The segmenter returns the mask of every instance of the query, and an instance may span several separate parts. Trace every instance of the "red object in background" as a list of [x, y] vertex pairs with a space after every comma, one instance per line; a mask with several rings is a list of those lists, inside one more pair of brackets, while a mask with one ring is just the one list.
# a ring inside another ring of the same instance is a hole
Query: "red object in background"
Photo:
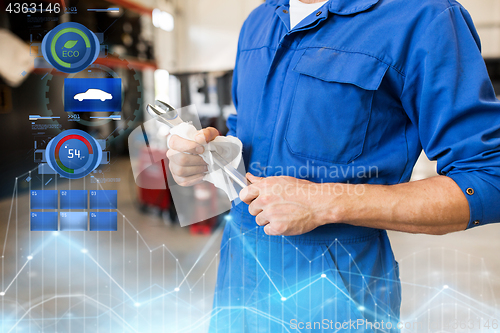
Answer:
[[217, 217], [213, 217], [213, 218], [194, 224], [190, 226], [190, 233], [193, 234], [203, 235], [207, 235], [211, 234], [215, 227], [217, 222]]
[[[165, 158], [166, 151], [156, 149], [148, 147], [141, 150], [139, 161], [143, 170], [136, 180], [138, 184], [148, 188], [138, 187], [138, 197], [139, 203], [144, 210], [148, 207], [153, 207], [163, 211], [169, 211], [172, 219], [174, 215], [173, 212], [174, 208], [170, 191], [168, 187], [168, 159]], [[196, 204], [194, 208], [195, 220], [200, 222], [190, 225], [190, 233], [206, 235], [211, 234], [218, 222], [218, 215], [202, 221], [203, 217], [214, 215], [217, 211], [217, 189], [210, 183], [204, 182], [194, 186], [194, 193]], [[152, 161], [159, 161], [153, 164]]]
[[[168, 164], [168, 159], [165, 158], [167, 152], [165, 151], [149, 148], [144, 148], [140, 154], [140, 163], [145, 166], [149, 166], [139, 175], [140, 179], [139, 183], [143, 186], [157, 188], [160, 183], [166, 189], [146, 189], [139, 186], [138, 193], [138, 199], [141, 206], [146, 207], [153, 207], [165, 211], [170, 210], [172, 203], [171, 193], [168, 188], [167, 174]], [[151, 159], [161, 161], [151, 165]]]
[[170, 197], [170, 192], [167, 190], [157, 190], [145, 189], [139, 188], [139, 198], [140, 204], [145, 206], [158, 208], [163, 211], [169, 210], [171, 204]]
[[[204, 182], [194, 186], [194, 194], [197, 202], [195, 214], [196, 220], [200, 220], [204, 217], [213, 215], [217, 208], [217, 190], [211, 183]], [[217, 225], [218, 216], [213, 217], [190, 226], [190, 232], [193, 234], [202, 234], [206, 235], [211, 233]]]

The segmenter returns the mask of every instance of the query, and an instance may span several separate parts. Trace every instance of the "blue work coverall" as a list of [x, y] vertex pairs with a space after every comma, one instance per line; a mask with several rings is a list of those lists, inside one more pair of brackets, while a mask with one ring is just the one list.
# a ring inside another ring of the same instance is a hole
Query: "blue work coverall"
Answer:
[[[468, 12], [458, 2], [443, 0], [332, 0], [290, 30], [289, 0], [269, 0], [252, 12], [242, 27], [234, 76], [233, 94], [237, 113], [228, 119], [229, 135], [237, 136], [242, 142], [246, 170], [257, 176], [268, 177], [285, 175], [316, 182], [391, 185], [409, 181], [415, 163], [423, 148], [429, 158], [437, 161], [439, 174], [451, 177], [464, 192], [470, 207], [469, 228], [500, 221], [500, 167], [500, 104], [496, 97], [480, 52], [480, 41]], [[233, 208], [223, 236], [211, 328], [215, 332], [398, 332], [401, 298], [398, 264], [395, 260], [386, 231], [343, 224], [326, 225], [304, 235], [289, 237], [267, 236], [248, 211], [248, 205], [241, 203]]]

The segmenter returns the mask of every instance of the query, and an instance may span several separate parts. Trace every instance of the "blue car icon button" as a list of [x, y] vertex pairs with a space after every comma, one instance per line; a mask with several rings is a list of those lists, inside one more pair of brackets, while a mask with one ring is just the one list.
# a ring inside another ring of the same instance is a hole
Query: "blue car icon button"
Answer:
[[113, 98], [112, 94], [110, 94], [102, 90], [98, 89], [88, 89], [86, 92], [77, 94], [74, 97], [74, 99], [80, 101], [80, 102], [84, 100], [99, 100], [103, 102], [107, 100], [109, 100], [113, 99]]
[[120, 78], [66, 78], [64, 82], [64, 108], [66, 112], [120, 112], [122, 105], [122, 83]]

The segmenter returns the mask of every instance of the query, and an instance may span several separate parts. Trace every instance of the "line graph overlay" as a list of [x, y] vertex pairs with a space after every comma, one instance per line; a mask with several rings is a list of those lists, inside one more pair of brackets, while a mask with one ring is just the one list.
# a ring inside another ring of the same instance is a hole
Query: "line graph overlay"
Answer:
[[[200, 332], [206, 330], [213, 317], [229, 318], [242, 311], [261, 317], [289, 331], [289, 325], [281, 318], [262, 311], [258, 303], [281, 304], [284, 309], [295, 308], [299, 312], [321, 313], [324, 304], [296, 304], [303, 294], [332, 287], [352, 303], [353, 290], [347, 293], [331, 275], [332, 269], [325, 262], [325, 255], [330, 251], [349, 255], [349, 249], [336, 239], [323, 250], [309, 257], [297, 247], [295, 256], [309, 261], [322, 263], [325, 272], [291, 284], [284, 280], [283, 268], [270, 267], [254, 254], [249, 255], [259, 268], [259, 286], [269, 284], [269, 292], [263, 296], [255, 290], [247, 290], [248, 295], [258, 295], [242, 306], [217, 304], [212, 310], [213, 284], [206, 285], [206, 276], [215, 276], [220, 255], [219, 244], [221, 229], [209, 238], [204, 238], [197, 250], [199, 254], [190, 260], [170, 249], [169, 244], [148, 244], [147, 237], [142, 234], [140, 223], [133, 223], [119, 211], [122, 221], [118, 232], [85, 233], [71, 232], [53, 232], [29, 233], [29, 196], [19, 194], [17, 180], [9, 208], [9, 217], [6, 224], [0, 298], [2, 305], [0, 333], [48, 330], [79, 332], [94, 332], [96, 328], [112, 332]], [[410, 278], [403, 279], [403, 288], [413, 290], [403, 308], [402, 321], [435, 322], [438, 317], [443, 325], [452, 318], [498, 318], [498, 309], [494, 289], [500, 283], [488, 271], [482, 260], [453, 250], [428, 248], [402, 259], [401, 264]], [[251, 235], [252, 231], [234, 233], [221, 247], [225, 249], [237, 245]], [[64, 184], [56, 180], [48, 184], [51, 189], [86, 187], [74, 181]], [[424, 271], [421, 262], [433, 261], [441, 261], [440, 272]], [[355, 260], [349, 272], [337, 272], [348, 276], [363, 276]], [[470, 275], [469, 283], [457, 283], [456, 275]], [[464, 257], [468, 259], [467, 270], [455, 267]], [[375, 298], [368, 283], [364, 283], [363, 291]], [[282, 244], [292, 244], [285, 236]], [[96, 184], [96, 189], [102, 189], [102, 184]], [[385, 277], [371, 277], [383, 280]], [[362, 311], [360, 304], [354, 304]]]

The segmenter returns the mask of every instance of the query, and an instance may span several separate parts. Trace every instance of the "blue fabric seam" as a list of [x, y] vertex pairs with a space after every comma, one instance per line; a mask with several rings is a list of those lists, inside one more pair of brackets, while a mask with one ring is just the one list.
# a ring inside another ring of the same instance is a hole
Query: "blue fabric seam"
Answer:
[[[298, 236], [284, 236], [288, 240], [287, 244], [317, 245], [330, 245], [336, 241], [343, 244], [355, 244], [364, 242], [372, 240], [374, 238], [379, 237], [381, 230], [377, 229], [372, 229], [371, 233], [367, 235], [359, 237], [346, 238], [340, 239], [340, 238], [328, 240], [325, 239], [321, 240], [312, 239], [306, 237], [308, 236], [301, 235], [300, 238], [295, 239], [293, 238]], [[283, 236], [268, 236], [270, 235], [260, 233], [260, 231], [263, 231], [264, 227], [255, 228], [256, 236], [254, 237], [261, 238], [259, 237], [266, 238], [266, 241], [277, 243], [281, 243], [281, 239]], [[246, 234], [248, 231], [252, 231], [255, 229], [250, 229], [246, 230], [242, 229]]]
[[406, 77], [405, 73], [386, 61], [375, 55], [362, 51], [339, 47], [323, 46], [312, 46], [308, 47], [303, 47], [307, 49], [316, 48], [323, 48], [348, 53], [353, 53], [365, 55], [374, 58], [384, 64], [393, 69], [399, 74], [404, 77]]
[[246, 49], [242, 49], [241, 48], [240, 53], [251, 51], [258, 50], [265, 48], [266, 48], [272, 51], [276, 52], [277, 48], [275, 48], [268, 46], [260, 46], [262, 47], [258, 47]]
[[297, 67], [300, 62], [300, 59], [299, 61], [296, 65], [292, 70], [298, 73], [316, 78], [326, 82], [335, 82], [340, 83], [351, 84], [356, 86], [364, 90], [369, 91], [376, 91], [379, 89], [382, 82], [388, 69], [387, 64], [385, 64], [386, 68], [383, 74], [377, 83], [377, 87], [376, 89], [366, 88], [357, 83], [354, 82], [354, 80], [350, 81], [344, 80], [346, 81], [342, 81], [335, 79], [330, 79], [323, 75], [324, 76], [319, 76], [301, 71], [297, 69]]
[[[327, 246], [335, 242], [335, 239], [329, 240], [315, 240], [309, 239], [291, 240], [289, 239], [287, 244], [315, 245], [325, 245]], [[338, 242], [344, 244], [356, 244], [366, 242], [371, 240], [379, 236], [378, 230], [373, 234], [361, 237], [355, 238], [337, 239]], [[269, 239], [266, 239], [266, 241], [277, 243], [282, 243], [278, 240], [282, 237], [280, 236], [269, 236]]]
[[409, 146], [407, 134], [408, 126], [408, 121], [405, 122], [404, 135], [406, 147], [406, 162], [401, 175], [398, 181], [398, 183], [402, 183], [403, 178], [407, 170], [409, 162], [409, 157], [410, 153], [409, 150]]
[[350, 10], [346, 11], [342, 11], [337, 9], [328, 8], [330, 9], [328, 10], [334, 14], [342, 16], [346, 16], [354, 14], [358, 14], [368, 10], [369, 9], [375, 6], [379, 1], [376, 2], [368, 5], [355, 7]]
[[[395, 71], [404, 78], [406, 78], [406, 74], [404, 72], [388, 62], [383, 60], [379, 57], [369, 53], [357, 50], [354, 50], [346, 48], [326, 46], [303, 46], [305, 47], [291, 48], [287, 49], [294, 51], [298, 51], [316, 48], [321, 49], [321, 48], [334, 50], [347, 53], [353, 53], [365, 55], [376, 59], [382, 63], [389, 67]], [[262, 47], [257, 47], [246, 49], [241, 49], [239, 53], [244, 52], [257, 50], [267, 48], [273, 51], [276, 51], [276, 49], [269, 46], [260, 46]]]
[[[272, 153], [272, 145], [274, 142], [276, 134], [276, 129], [275, 127], [273, 131], [271, 134], [269, 150], [267, 156], [265, 163], [268, 164]], [[285, 89], [285, 85], [283, 84], [283, 86], [281, 90], [280, 91], [280, 95], [278, 99], [280, 101], [277, 106], [277, 110], [279, 111], [281, 107], [282, 103], [281, 102], [281, 97], [283, 94], [283, 90]], [[282, 80], [283, 83], [285, 82], [287, 77], [289, 74], [290, 63], [288, 63], [285, 73]], [[276, 112], [276, 115], [274, 119], [276, 123], [276, 120], [279, 116], [279, 112]], [[274, 57], [273, 60], [271, 64], [272, 67], [274, 62]]]

